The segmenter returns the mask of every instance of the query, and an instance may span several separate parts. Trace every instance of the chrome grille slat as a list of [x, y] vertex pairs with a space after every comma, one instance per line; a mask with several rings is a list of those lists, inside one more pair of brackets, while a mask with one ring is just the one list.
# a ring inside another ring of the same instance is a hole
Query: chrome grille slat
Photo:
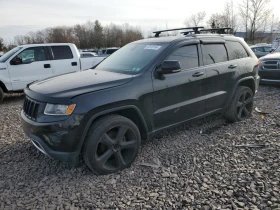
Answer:
[[266, 70], [280, 70], [280, 60], [267, 60], [269, 61], [264, 61], [263, 64], [263, 69]]
[[26, 97], [24, 101], [23, 107], [23, 111], [26, 116], [31, 119], [36, 120], [37, 115], [39, 108], [39, 103], [37, 103], [37, 102], [30, 99], [31, 98]]

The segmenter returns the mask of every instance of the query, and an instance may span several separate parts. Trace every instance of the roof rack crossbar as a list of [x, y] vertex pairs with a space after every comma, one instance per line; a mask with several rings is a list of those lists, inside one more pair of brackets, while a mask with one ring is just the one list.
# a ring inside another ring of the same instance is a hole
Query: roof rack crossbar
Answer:
[[175, 31], [182, 30], [189, 30], [187, 29], [192, 30], [196, 33], [199, 33], [199, 29], [205, 28], [203, 27], [189, 27], [187, 28], [181, 28], [171, 29], [158, 31], [152, 32], [155, 33], [155, 37], [159, 37], [159, 35], [163, 32]]
[[[212, 33], [225, 34], [229, 34], [230, 30], [232, 30], [232, 28], [231, 28], [225, 27], [227, 28], [218, 28], [204, 29], [200, 30], [200, 32], [207, 32], [208, 31]], [[227, 32], [225, 31], [228, 30]]]
[[195, 32], [197, 31], [191, 30], [193, 31], [189, 31], [181, 32], [181, 34], [185, 35], [189, 35], [191, 33], [199, 33], [199, 31]]

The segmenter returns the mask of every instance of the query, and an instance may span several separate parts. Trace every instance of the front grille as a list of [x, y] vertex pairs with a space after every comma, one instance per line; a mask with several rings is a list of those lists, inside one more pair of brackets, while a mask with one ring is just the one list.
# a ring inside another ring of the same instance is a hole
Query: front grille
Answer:
[[34, 101], [27, 97], [25, 97], [23, 108], [23, 111], [26, 116], [31, 119], [34, 120], [36, 119], [39, 107], [39, 103], [38, 103], [35, 101]]
[[270, 65], [277, 65], [278, 63], [278, 61], [266, 61], [263, 63]]
[[272, 60], [274, 61], [264, 61], [263, 65], [263, 69], [266, 70], [280, 70], [280, 61], [276, 60]]
[[264, 69], [271, 70], [277, 70], [278, 68], [278, 66], [272, 65], [274, 66], [270, 65], [272, 66], [264, 65], [264, 67], [263, 65]]

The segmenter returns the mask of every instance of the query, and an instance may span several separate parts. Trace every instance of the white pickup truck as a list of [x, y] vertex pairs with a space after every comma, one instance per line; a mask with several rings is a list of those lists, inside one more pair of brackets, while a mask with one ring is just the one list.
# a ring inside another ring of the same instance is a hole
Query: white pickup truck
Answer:
[[32, 44], [19, 46], [11, 50], [0, 57], [0, 102], [3, 100], [5, 93], [22, 91], [26, 86], [28, 84], [34, 81], [43, 79], [67, 73], [75, 72], [91, 68], [101, 62], [105, 57], [93, 57], [81, 58], [79, 52], [74, 44], [65, 43], [53, 44]]

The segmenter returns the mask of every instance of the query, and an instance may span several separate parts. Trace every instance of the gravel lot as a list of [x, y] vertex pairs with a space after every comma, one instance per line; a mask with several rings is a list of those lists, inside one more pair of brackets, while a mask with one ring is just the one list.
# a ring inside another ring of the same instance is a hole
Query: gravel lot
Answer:
[[[69, 169], [62, 163], [51, 159], [38, 152], [21, 130], [20, 113], [24, 95], [10, 95], [0, 106], [0, 209], [104, 209], [108, 208], [115, 209], [217, 209], [280, 209], [280, 163], [279, 159], [280, 141], [280, 109], [276, 109], [280, 104], [280, 88], [265, 86], [261, 86], [254, 105], [271, 113], [263, 116], [255, 111], [251, 118], [243, 122], [228, 124], [219, 116], [213, 116], [186, 124], [178, 128], [164, 132], [144, 144], [136, 161], [130, 168], [116, 174], [104, 176], [94, 176], [82, 162], [77, 168]], [[254, 145], [250, 147], [246, 144]]]

